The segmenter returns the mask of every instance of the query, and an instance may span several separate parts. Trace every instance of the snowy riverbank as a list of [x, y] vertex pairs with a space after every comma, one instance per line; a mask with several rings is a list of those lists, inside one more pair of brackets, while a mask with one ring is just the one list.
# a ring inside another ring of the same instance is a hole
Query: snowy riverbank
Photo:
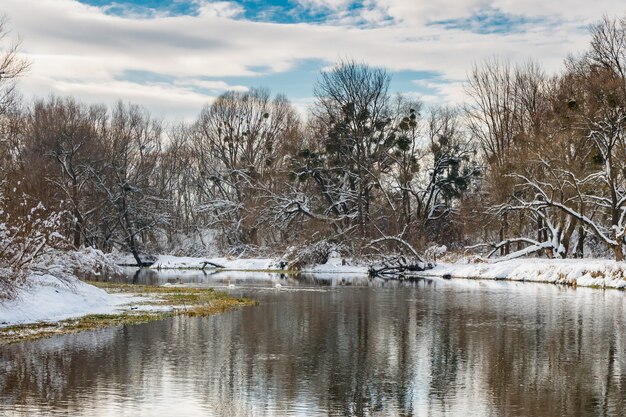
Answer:
[[[33, 274], [16, 288], [16, 298], [0, 302], [0, 327], [45, 321], [53, 322], [83, 316], [89, 314], [106, 314], [120, 312], [128, 309], [128, 304], [137, 301], [139, 297], [132, 297], [126, 294], [112, 294], [72, 277], [58, 278], [48, 273]], [[577, 286], [626, 289], [626, 262], [595, 259], [574, 259], [564, 260], [536, 259], [532, 258], [488, 263], [440, 263], [434, 268], [418, 275], [452, 278], [498, 280], [508, 280], [522, 282], [541, 282]], [[280, 270], [280, 260], [267, 258], [261, 259], [196, 258], [162, 255], [151, 268], [165, 270], [173, 272], [177, 269], [201, 269], [207, 261], [232, 271], [243, 271]], [[299, 272], [329, 277], [337, 275], [348, 277], [366, 277], [368, 269], [363, 265], [353, 265], [342, 259], [337, 257], [329, 259], [327, 263], [303, 268]], [[216, 268], [207, 264], [207, 269]]]
[[[281, 264], [281, 260], [270, 258], [229, 258], [223, 257], [211, 258], [180, 257], [168, 255], [159, 255], [156, 261], [148, 268], [160, 270], [191, 269], [221, 269], [229, 271], [280, 271], [285, 269], [286, 263]], [[358, 274], [367, 275], [368, 271], [368, 267], [364, 265], [352, 265], [351, 262], [339, 257], [332, 257], [324, 264], [320, 264], [307, 266], [299, 270], [298, 272], [320, 274], [331, 274], [335, 273], [348, 274]]]
[[478, 279], [503, 279], [517, 281], [539, 282], [579, 286], [626, 289], [626, 262], [617, 262], [612, 260], [596, 259], [549, 259], [531, 258], [529, 259], [518, 259], [500, 262], [482, 263], [440, 263], [433, 269], [426, 271], [423, 275]]
[[10, 300], [4, 300], [0, 302], [0, 327], [14, 325], [41, 322], [53, 322], [83, 316], [89, 314], [107, 314], [119, 312], [130, 303], [136, 301], [136, 297], [118, 294], [110, 294], [103, 290], [71, 277], [61, 279], [49, 274], [37, 275], [33, 274], [16, 288], [16, 295]]
[[[626, 288], [626, 263], [603, 259], [556, 259], [527, 258], [499, 262], [455, 263], [438, 263], [436, 267], [419, 275], [475, 279], [505, 279], [509, 280], [563, 284], [589, 287]], [[268, 258], [200, 258], [160, 255], [150, 268], [155, 269], [211, 269], [218, 265], [225, 270], [240, 271], [272, 271], [281, 270], [280, 260]], [[368, 275], [368, 266], [337, 257], [332, 257], [325, 264], [311, 265], [303, 268], [298, 272], [317, 274], [335, 274]]]
[[150, 266], [151, 269], [203, 269], [201, 268], [212, 269], [217, 268], [231, 270], [249, 271], [260, 270], [280, 270], [279, 260], [267, 258], [223, 258], [225, 257], [211, 258], [181, 257], [168, 255], [159, 255], [155, 263]]
[[[626, 263], [603, 259], [553, 259], [527, 258], [499, 262], [455, 263], [438, 263], [436, 267], [419, 274], [431, 276], [474, 279], [489, 279], [551, 283], [578, 286], [626, 289]], [[222, 266], [225, 270], [241, 271], [280, 270], [280, 260], [265, 258], [261, 259], [239, 258], [196, 258], [161, 255], [150, 268], [157, 269], [201, 269], [204, 265], [207, 269], [216, 268], [210, 264]], [[368, 275], [368, 266], [345, 260], [339, 257], [332, 257], [325, 264], [306, 266], [298, 272], [317, 274], [333, 274]]]

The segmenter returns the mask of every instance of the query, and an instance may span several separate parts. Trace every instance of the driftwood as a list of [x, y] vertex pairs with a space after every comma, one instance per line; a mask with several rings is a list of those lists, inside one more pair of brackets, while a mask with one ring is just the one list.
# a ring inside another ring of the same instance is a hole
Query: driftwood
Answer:
[[368, 270], [369, 277], [396, 278], [404, 277], [404, 274], [409, 273], [422, 272], [434, 268], [433, 264], [423, 262], [421, 259], [415, 260], [408, 260], [403, 257], [396, 257], [385, 260], [377, 265], [371, 265]]
[[383, 237], [371, 241], [364, 247], [371, 247], [376, 249], [382, 253], [382, 252], [377, 246], [382, 243], [395, 243], [400, 249], [401, 253], [409, 252], [408, 259], [404, 256], [400, 254], [396, 256], [384, 256], [382, 261], [378, 264], [370, 265], [368, 269], [368, 273], [370, 277], [396, 278], [402, 278], [405, 273], [411, 273], [422, 272], [435, 266], [426, 262], [413, 246], [403, 238], [407, 227], [405, 227], [401, 233], [395, 236], [389, 236], [385, 235], [379, 230]]
[[[226, 269], [226, 267], [222, 265], [218, 264], [214, 262], [206, 261], [202, 261], [201, 264], [202, 264], [202, 268], [200, 268], [201, 272], [205, 270], [207, 265], [211, 265], [213, 268], [220, 269]], [[121, 266], [137, 266], [142, 268], [147, 267], [154, 264], [154, 262], [143, 262], [139, 265], [135, 264], [118, 264]], [[162, 269], [160, 265], [156, 269], [160, 271]]]
[[206, 266], [209, 265], [210, 265], [215, 268], [220, 269], [227, 269], [223, 266], [209, 261], [202, 261], [203, 265], [201, 269], [201, 270], [205, 270]]
[[140, 263], [126, 263], [116, 264], [116, 265], [124, 267], [131, 267], [146, 268], [151, 266], [155, 262], [149, 262], [143, 261]]

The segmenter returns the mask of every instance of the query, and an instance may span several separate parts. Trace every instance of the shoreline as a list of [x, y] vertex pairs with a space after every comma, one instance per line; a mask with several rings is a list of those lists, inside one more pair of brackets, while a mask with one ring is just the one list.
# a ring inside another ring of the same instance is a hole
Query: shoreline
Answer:
[[[182, 285], [155, 286], [93, 281], [80, 281], [80, 286], [84, 289], [91, 287], [110, 296], [112, 300], [124, 300], [125, 304], [114, 301], [111, 305], [97, 307], [95, 311], [88, 309], [80, 313], [70, 314], [66, 318], [52, 317], [41, 320], [33, 320], [6, 322], [0, 322], [0, 345], [48, 337], [56, 335], [73, 333], [107, 327], [145, 323], [182, 315], [193, 317], [201, 317], [220, 313], [234, 309], [256, 305], [255, 301], [249, 299], [232, 297], [225, 293], [211, 288], [198, 288]], [[18, 304], [20, 300], [12, 300], [8, 304]], [[6, 309], [6, 304], [0, 303], [0, 308]]]
[[464, 279], [503, 280], [521, 282], [545, 283], [575, 287], [584, 287], [601, 289], [606, 288], [626, 290], [626, 262], [601, 259], [554, 259], [532, 258], [530, 259], [520, 259], [498, 262], [468, 263], [440, 263], [432, 269], [421, 273], [422, 276], [434, 276]]
[[[209, 315], [235, 308], [256, 304], [253, 300], [234, 298], [214, 289], [200, 288], [184, 285], [170, 285], [152, 286], [96, 281], [82, 281], [77, 278], [61, 279], [46, 274], [30, 276], [25, 285], [20, 286], [14, 299], [0, 301], [0, 344], [8, 343], [102, 327], [151, 321], [179, 315]], [[561, 260], [536, 258], [532, 259], [519, 259], [499, 262], [453, 263], [439, 263], [430, 270], [401, 276], [380, 279], [428, 278], [523, 282], [538, 283], [590, 288], [626, 290], [626, 262], [598, 259], [569, 259]], [[362, 265], [347, 265], [345, 261], [337, 258], [323, 264], [296, 270], [286, 270], [271, 268], [280, 262], [274, 259], [241, 259], [229, 260], [221, 258], [224, 268], [201, 268], [205, 258], [180, 258], [167, 256], [168, 263], [144, 269], [174, 273], [178, 271], [269, 273], [349, 276], [367, 278], [369, 267]]]
[[[614, 260], [593, 258], [572, 259], [519, 258], [511, 260], [496, 262], [471, 262], [463, 261], [438, 263], [432, 269], [404, 275], [409, 276], [495, 280], [504, 280], [526, 282], [537, 282], [595, 288], [612, 288], [626, 290], [626, 261], [619, 262]], [[202, 270], [208, 272], [249, 272], [295, 274], [337, 274], [368, 275], [368, 266], [358, 262], [353, 265], [341, 258], [330, 258], [327, 263], [310, 266], [298, 270], [292, 269], [276, 269], [281, 260], [265, 258], [242, 258], [238, 259], [177, 257], [169, 255], [161, 255], [154, 264], [145, 269], [160, 271], [191, 270]], [[219, 264], [223, 268], [203, 268], [202, 265], [207, 261]]]

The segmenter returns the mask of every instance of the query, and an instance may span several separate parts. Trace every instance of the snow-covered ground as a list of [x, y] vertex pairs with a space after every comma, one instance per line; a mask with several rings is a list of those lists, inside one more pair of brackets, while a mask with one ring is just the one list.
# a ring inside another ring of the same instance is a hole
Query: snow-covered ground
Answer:
[[434, 268], [425, 272], [426, 275], [442, 276], [446, 275], [455, 278], [502, 279], [517, 281], [527, 281], [575, 285], [582, 286], [626, 289], [626, 262], [617, 262], [612, 260], [596, 259], [545, 259], [527, 258], [499, 262], [483, 263], [455, 263], [451, 264], [441, 263]]
[[[615, 288], [626, 289], [626, 262], [601, 259], [555, 259], [522, 258], [500, 262], [456, 263], [440, 263], [433, 269], [427, 271], [420, 275], [441, 276], [450, 276], [456, 278], [485, 279], [505, 279], [515, 281], [526, 281], [565, 284], [580, 286]], [[198, 258], [161, 255], [151, 269], [201, 269], [207, 261], [220, 266], [227, 270], [242, 271], [281, 270], [279, 260], [267, 258], [258, 259], [242, 258]], [[323, 275], [344, 274], [354, 276], [367, 276], [368, 270], [367, 266], [357, 265], [338, 256], [333, 256], [324, 264], [307, 266], [299, 272]], [[205, 268], [210, 269], [215, 267], [209, 264]]]
[[[218, 257], [212, 258], [190, 257], [182, 257], [167, 255], [159, 255], [156, 262], [149, 267], [152, 269], [164, 270], [171, 269], [200, 269], [206, 265], [205, 269], [211, 269], [216, 268], [215, 264], [226, 270], [239, 271], [277, 271], [282, 269], [279, 259], [265, 258], [230, 258]], [[338, 257], [332, 257], [324, 264], [309, 266], [302, 269], [301, 272], [312, 273], [343, 273], [363, 275], [367, 275], [367, 266], [352, 266], [344, 258]]]
[[133, 297], [115, 294], [110, 294], [103, 290], [83, 282], [75, 278], [65, 278], [61, 279], [49, 274], [31, 275], [17, 290], [16, 297], [10, 300], [0, 302], [0, 327], [10, 325], [33, 323], [45, 321], [53, 322], [90, 314], [104, 314], [118, 312], [126, 305], [137, 300]]
[[[101, 314], [118, 312], [128, 308], [128, 304], [139, 300], [139, 298], [121, 294], [112, 294], [81, 281], [73, 277], [58, 278], [48, 273], [33, 273], [17, 290], [17, 298], [0, 302], [0, 327], [10, 325], [32, 323], [43, 321], [57, 321], [89, 314]], [[501, 262], [477, 263], [440, 263], [435, 268], [420, 274], [431, 276], [475, 279], [523, 281], [566, 284], [580, 286], [626, 289], [626, 262], [596, 259], [572, 259], [562, 260], [540, 259], [517, 259]], [[194, 258], [169, 256], [162, 255], [151, 268], [175, 273], [175, 269], [199, 269], [208, 261], [232, 271], [246, 271], [275, 270], [279, 269], [279, 261], [275, 259]], [[301, 272], [313, 274], [318, 278], [335, 279], [339, 276], [344, 277], [362, 278], [367, 276], [367, 267], [351, 265], [339, 257], [331, 257], [327, 263], [304, 268]], [[53, 265], [48, 264], [46, 270], [54, 270]]]
[[[278, 260], [266, 258], [210, 258], [188, 257], [182, 257], [167, 255], [159, 255], [156, 262], [149, 267], [152, 269], [201, 269], [204, 265], [208, 269], [215, 268], [214, 264], [229, 270], [279, 270]], [[209, 262], [212, 264], [205, 264]]]
[[325, 264], [320, 264], [303, 268], [300, 272], [306, 273], [310, 273], [318, 275], [347, 274], [351, 276], [368, 276], [368, 267], [363, 265], [352, 265], [344, 259], [338, 256], [331, 256]]

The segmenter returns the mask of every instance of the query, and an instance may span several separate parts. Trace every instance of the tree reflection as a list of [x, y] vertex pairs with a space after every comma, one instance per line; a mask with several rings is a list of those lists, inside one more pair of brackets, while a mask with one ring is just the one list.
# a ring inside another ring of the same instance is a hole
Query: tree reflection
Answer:
[[588, 415], [616, 415], [626, 408], [625, 303], [623, 294], [606, 295], [599, 291], [563, 290], [552, 286], [479, 285], [431, 284], [410, 288], [392, 289], [349, 288], [314, 291], [256, 292], [260, 306], [206, 318], [178, 317], [159, 322], [58, 337], [0, 348], [0, 400], [5, 410], [20, 409], [27, 416], [32, 409], [99, 415], [120, 406], [136, 415], [168, 415], [174, 410], [212, 415], [473, 415], [517, 416]]

